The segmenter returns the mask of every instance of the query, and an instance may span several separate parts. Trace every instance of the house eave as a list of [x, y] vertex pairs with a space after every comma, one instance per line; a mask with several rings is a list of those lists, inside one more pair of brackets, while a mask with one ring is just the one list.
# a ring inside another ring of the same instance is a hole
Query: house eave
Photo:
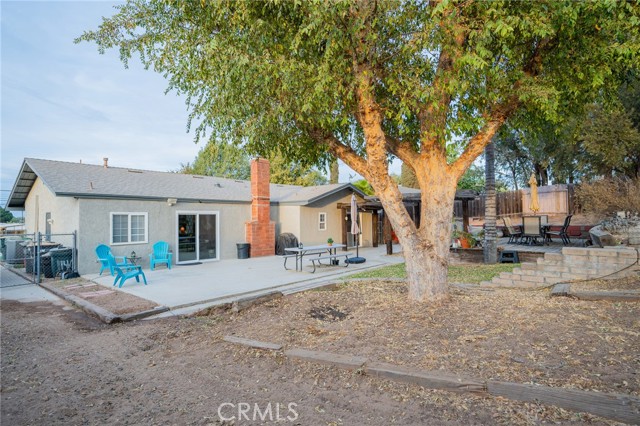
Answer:
[[[108, 194], [92, 194], [63, 192], [58, 192], [56, 196], [71, 197], [81, 199], [94, 199], [117, 200], [122, 200], [133, 201], [137, 200], [142, 201], [153, 201], [166, 202], [169, 197], [145, 196], [132, 196]], [[196, 203], [219, 204], [250, 204], [251, 200], [229, 200], [217, 199], [195, 198], [188, 198], [172, 197], [177, 199], [177, 203], [191, 203], [198, 204]]]

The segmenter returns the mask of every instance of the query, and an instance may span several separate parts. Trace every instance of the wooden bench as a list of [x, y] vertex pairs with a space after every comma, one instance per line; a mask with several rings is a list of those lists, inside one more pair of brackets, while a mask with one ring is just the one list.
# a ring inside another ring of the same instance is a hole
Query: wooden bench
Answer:
[[284, 265], [283, 265], [285, 270], [289, 270], [290, 269], [286, 267], [287, 261], [288, 259], [293, 257], [294, 258], [298, 257], [302, 258], [305, 256], [317, 255], [321, 255], [328, 252], [324, 251], [313, 251], [305, 252], [302, 256], [298, 253], [287, 254], [285, 255], [279, 256], [284, 259]]
[[[330, 263], [334, 260], [338, 260], [338, 264], [339, 263], [338, 259], [343, 257], [346, 261], [347, 260], [349, 256], [353, 255], [353, 253], [349, 252], [346, 253], [334, 254], [323, 256], [315, 257], [308, 259], [313, 265], [313, 269], [312, 273], [315, 273], [316, 267], [316, 263], [321, 266], [321, 260], [329, 259]], [[348, 267], [349, 263], [345, 261], [345, 267]]]

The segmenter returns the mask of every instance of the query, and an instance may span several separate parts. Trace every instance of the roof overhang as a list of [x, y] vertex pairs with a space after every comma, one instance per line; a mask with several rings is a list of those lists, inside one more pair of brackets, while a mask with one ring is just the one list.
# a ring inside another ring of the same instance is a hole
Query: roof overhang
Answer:
[[272, 204], [281, 205], [313, 206], [315, 204], [320, 202], [325, 199], [334, 197], [342, 192], [352, 192], [364, 199], [364, 198], [368, 197], [362, 191], [353, 185], [349, 183], [344, 185], [325, 192], [312, 198], [306, 200], [286, 201], [273, 201], [272, 199]]
[[27, 197], [33, 186], [37, 178], [36, 174], [25, 160], [23, 162], [21, 169], [15, 182], [7, 201], [6, 208], [16, 210], [24, 210]]

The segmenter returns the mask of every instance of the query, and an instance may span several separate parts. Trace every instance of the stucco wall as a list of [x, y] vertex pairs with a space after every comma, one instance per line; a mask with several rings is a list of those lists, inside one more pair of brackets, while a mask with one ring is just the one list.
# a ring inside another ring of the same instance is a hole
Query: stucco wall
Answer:
[[363, 212], [360, 214], [361, 234], [361, 247], [371, 247], [373, 238], [373, 215], [368, 212]]
[[99, 266], [95, 261], [95, 247], [99, 244], [110, 244], [110, 212], [146, 212], [148, 216], [148, 242], [144, 244], [136, 243], [111, 246], [112, 252], [117, 256], [129, 255], [134, 250], [138, 256], [142, 256], [141, 263], [144, 268], [149, 268], [149, 254], [152, 250], [152, 245], [159, 240], [163, 240], [169, 243], [174, 255], [173, 262], [176, 262], [177, 216], [178, 212], [186, 213], [201, 212], [217, 212], [219, 223], [219, 247], [220, 259], [228, 259], [237, 257], [237, 251], [236, 242], [245, 242], [245, 222], [250, 220], [250, 204], [225, 204], [179, 203], [171, 207], [164, 201], [120, 200], [104, 200], [82, 199], [80, 208], [79, 259], [79, 272], [82, 274], [99, 272]]
[[51, 233], [56, 234], [71, 233], [79, 229], [79, 200], [72, 197], [55, 197], [53, 193], [45, 186], [40, 178], [37, 178], [25, 202], [25, 225], [26, 233], [30, 233], [40, 232], [44, 234], [46, 230], [46, 212], [51, 213]]
[[[332, 200], [327, 204], [319, 206], [305, 207], [300, 207], [300, 240], [307, 245], [325, 244], [330, 236], [335, 242], [342, 243], [342, 210], [337, 208], [337, 203], [348, 204], [351, 202], [351, 194], [336, 200]], [[371, 244], [371, 215], [367, 213], [361, 213], [360, 218], [361, 218], [363, 237], [363, 242], [368, 239]], [[320, 211], [326, 213], [327, 217], [327, 223], [326, 230], [322, 231], [318, 227]], [[363, 202], [360, 198], [357, 202]]]
[[300, 214], [301, 206], [289, 206], [285, 205], [276, 208], [272, 208], [272, 214], [271, 218], [276, 224], [276, 235], [284, 233], [292, 233], [301, 241]]

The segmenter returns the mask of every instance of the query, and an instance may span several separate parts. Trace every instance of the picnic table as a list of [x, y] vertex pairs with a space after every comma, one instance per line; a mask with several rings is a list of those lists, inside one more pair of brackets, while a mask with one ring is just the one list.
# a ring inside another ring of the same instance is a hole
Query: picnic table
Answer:
[[[284, 268], [288, 270], [286, 265], [288, 258], [295, 257], [296, 263], [296, 271], [302, 271], [303, 260], [305, 256], [316, 256], [318, 257], [312, 258], [315, 272], [316, 261], [320, 261], [322, 259], [333, 259], [344, 254], [338, 255], [337, 253], [337, 249], [346, 247], [346, 244], [331, 244], [333, 245], [323, 244], [325, 245], [305, 246], [285, 248], [285, 252], [291, 253], [284, 256]], [[347, 252], [343, 255], [347, 257]]]

